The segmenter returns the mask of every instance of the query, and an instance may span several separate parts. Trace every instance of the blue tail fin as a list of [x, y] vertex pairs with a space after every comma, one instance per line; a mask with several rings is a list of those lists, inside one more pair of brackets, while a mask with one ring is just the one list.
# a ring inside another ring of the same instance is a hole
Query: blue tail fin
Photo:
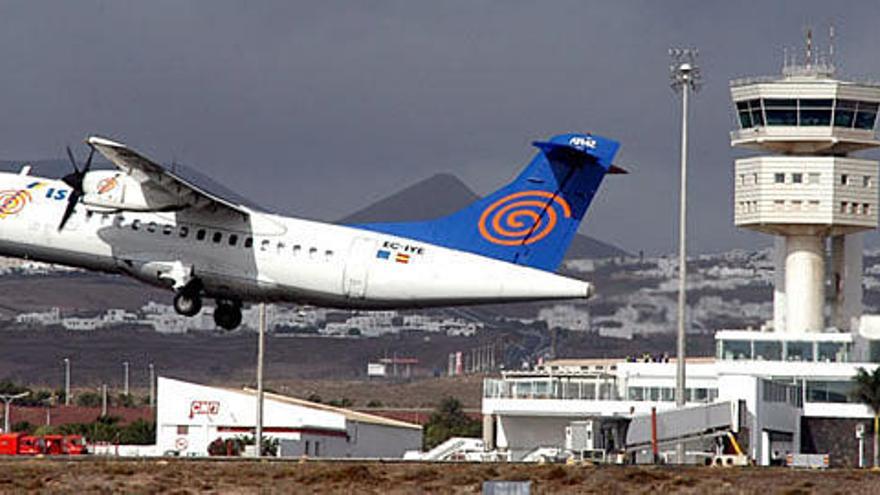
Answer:
[[451, 215], [431, 221], [363, 224], [355, 227], [423, 241], [527, 266], [553, 271], [559, 266], [602, 180], [607, 173], [625, 173], [611, 163], [619, 147], [619, 142], [597, 136], [578, 134], [557, 135], [547, 142], [534, 142], [540, 151], [522, 173], [511, 183], [488, 196]]

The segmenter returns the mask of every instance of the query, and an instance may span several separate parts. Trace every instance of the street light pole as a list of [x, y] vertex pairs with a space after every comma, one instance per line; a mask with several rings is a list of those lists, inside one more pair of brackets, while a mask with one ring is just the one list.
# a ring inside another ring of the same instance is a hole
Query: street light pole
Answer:
[[17, 394], [0, 395], [0, 400], [4, 401], [4, 426], [3, 433], [10, 433], [10, 410], [12, 402], [18, 399], [23, 398], [29, 395], [31, 393], [28, 391]]
[[65, 406], [69, 406], [71, 401], [70, 390], [70, 358], [64, 358], [63, 360], [65, 367], [65, 378], [64, 382], [65, 400]]
[[149, 404], [151, 408], [155, 407], [155, 368], [153, 363], [149, 363], [148, 366], [150, 383], [149, 384]]
[[[680, 408], [685, 406], [686, 400], [686, 280], [687, 273], [686, 252], [687, 194], [687, 148], [688, 126], [688, 106], [689, 92], [699, 89], [700, 69], [695, 63], [699, 52], [695, 49], [670, 49], [669, 53], [673, 60], [670, 70], [673, 90], [682, 92], [680, 190], [679, 247], [678, 320], [676, 367], [676, 406]], [[681, 464], [685, 463], [685, 442], [678, 442], [676, 448], [677, 462]]]
[[129, 397], [129, 364], [128, 360], [123, 362], [124, 374], [124, 393], [123, 391], [124, 396]]
[[255, 454], [257, 458], [262, 457], [263, 431], [263, 406], [264, 398], [263, 379], [264, 357], [265, 338], [266, 316], [266, 310], [265, 303], [260, 303], [259, 308], [258, 350], [257, 363], [257, 398], [256, 411]]

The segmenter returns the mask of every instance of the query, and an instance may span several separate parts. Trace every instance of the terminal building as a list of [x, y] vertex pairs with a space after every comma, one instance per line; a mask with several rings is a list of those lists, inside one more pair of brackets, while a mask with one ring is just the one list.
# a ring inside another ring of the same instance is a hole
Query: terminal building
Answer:
[[658, 413], [661, 451], [668, 460], [678, 440], [686, 439], [688, 462], [700, 462], [695, 454], [721, 444], [718, 438], [731, 433], [741, 451], [759, 465], [771, 465], [794, 453], [829, 454], [832, 465], [852, 466], [871, 456], [872, 410], [852, 398], [853, 378], [860, 367], [872, 371], [880, 361], [880, 317], [862, 314], [862, 233], [878, 227], [878, 162], [857, 156], [859, 152], [880, 146], [876, 133], [876, 118], [880, 101], [880, 84], [840, 81], [831, 62], [818, 59], [809, 45], [802, 61], [786, 61], [781, 76], [743, 79], [730, 82], [736, 125], [730, 136], [732, 146], [753, 154], [734, 160], [734, 222], [738, 226], [775, 236], [774, 317], [758, 330], [717, 330], [715, 357], [687, 360], [687, 409], [711, 411], [714, 419], [669, 421], [675, 408], [675, 362], [632, 362], [628, 360], [556, 360], [529, 371], [508, 372], [483, 384], [484, 445], [495, 455], [514, 460], [532, 460], [536, 455], [571, 448], [572, 432], [577, 423], [590, 420], [592, 440], [582, 445], [637, 457], [645, 452], [644, 422], [654, 408]]

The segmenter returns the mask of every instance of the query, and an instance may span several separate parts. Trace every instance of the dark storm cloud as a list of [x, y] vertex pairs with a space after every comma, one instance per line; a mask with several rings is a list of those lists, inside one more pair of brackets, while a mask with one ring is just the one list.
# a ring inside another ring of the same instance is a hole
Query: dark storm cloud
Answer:
[[732, 152], [727, 139], [732, 125], [727, 80], [740, 76], [779, 73], [783, 45], [801, 47], [804, 26], [813, 24], [821, 41], [829, 20], [837, 25], [839, 59], [846, 74], [879, 74], [877, 8], [861, 2], [310, 2], [59, 2], [0, 3], [0, 109], [0, 157], [19, 159], [60, 156], [63, 145], [95, 132], [121, 139], [161, 160], [187, 163], [277, 211], [331, 220], [436, 172], [453, 172], [484, 194], [513, 176], [531, 155], [528, 142], [558, 132], [588, 129], [623, 141], [619, 163], [632, 169], [632, 175], [609, 178], [581, 230], [631, 250], [674, 251], [678, 155], [678, 101], [668, 87], [668, 46], [699, 46], [706, 85], [693, 101], [691, 162], [692, 248], [701, 251], [748, 245], [767, 238], [737, 232], [731, 225]]

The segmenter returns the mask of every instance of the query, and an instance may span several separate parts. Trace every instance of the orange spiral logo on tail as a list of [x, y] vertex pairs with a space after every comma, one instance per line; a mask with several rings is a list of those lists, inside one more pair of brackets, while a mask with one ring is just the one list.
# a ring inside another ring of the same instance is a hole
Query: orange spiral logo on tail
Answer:
[[495, 244], [508, 246], [533, 244], [551, 233], [557, 224], [560, 215], [565, 218], [571, 218], [571, 210], [569, 205], [564, 199], [546, 191], [534, 190], [513, 193], [503, 197], [494, 202], [483, 211], [478, 224], [479, 232], [484, 239]]
[[19, 213], [32, 198], [30, 192], [26, 190], [8, 190], [4, 191], [0, 191], [0, 218], [2, 218]]

